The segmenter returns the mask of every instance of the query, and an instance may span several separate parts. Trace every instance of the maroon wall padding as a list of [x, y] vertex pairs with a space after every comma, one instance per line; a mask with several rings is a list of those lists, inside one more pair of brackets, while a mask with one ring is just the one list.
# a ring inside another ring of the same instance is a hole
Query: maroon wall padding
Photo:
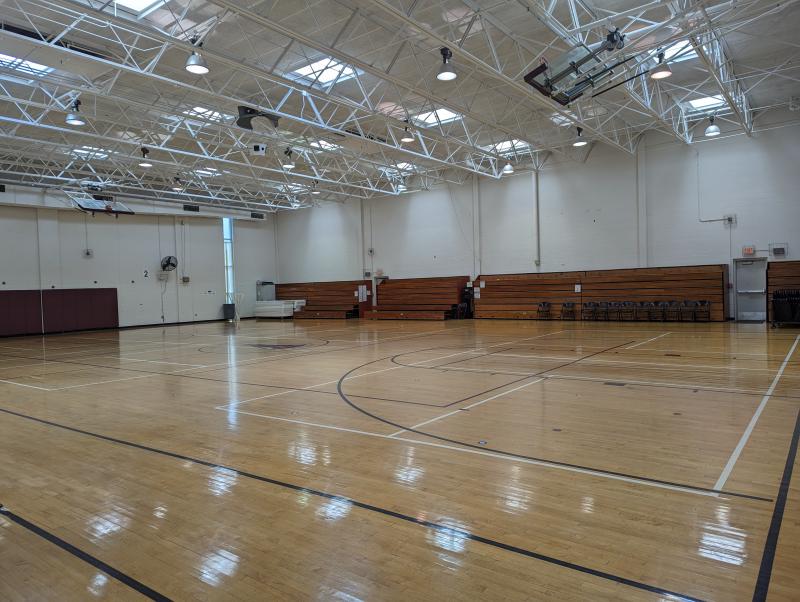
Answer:
[[42, 291], [42, 305], [45, 333], [62, 332], [103, 328], [115, 328], [119, 327], [118, 312], [117, 289], [113, 288], [96, 288], [91, 289], [51, 289]]
[[11, 291], [0, 291], [0, 336], [8, 336], [41, 333], [42, 329], [40, 301], [40, 290], [13, 290]]

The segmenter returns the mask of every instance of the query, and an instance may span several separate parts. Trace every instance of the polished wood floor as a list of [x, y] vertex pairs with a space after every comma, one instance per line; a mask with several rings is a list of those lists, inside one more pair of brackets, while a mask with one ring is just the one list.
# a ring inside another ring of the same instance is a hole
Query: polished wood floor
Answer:
[[763, 325], [470, 321], [427, 323], [352, 321], [244, 321], [238, 330], [223, 323], [0, 340], [0, 600], [409, 600], [799, 600], [800, 594], [800, 468], [796, 467], [800, 401], [800, 348], [798, 330], [770, 330]]

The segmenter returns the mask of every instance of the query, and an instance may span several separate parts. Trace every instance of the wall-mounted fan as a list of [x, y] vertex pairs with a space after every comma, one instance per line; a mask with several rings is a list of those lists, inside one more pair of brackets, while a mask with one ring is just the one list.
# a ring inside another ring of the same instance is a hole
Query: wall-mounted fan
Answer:
[[162, 271], [171, 271], [175, 270], [178, 264], [178, 259], [174, 256], [165, 256], [161, 261], [161, 267]]

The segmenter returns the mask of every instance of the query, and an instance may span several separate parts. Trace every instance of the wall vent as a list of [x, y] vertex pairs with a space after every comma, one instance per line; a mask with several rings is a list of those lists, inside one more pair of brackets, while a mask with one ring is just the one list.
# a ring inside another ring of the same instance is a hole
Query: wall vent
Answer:
[[265, 213], [251, 212], [250, 215], [251, 218], [256, 219], [262, 220], [265, 219]]
[[184, 204], [183, 206], [183, 210], [189, 212], [198, 212], [201, 210], [200, 209], [199, 205]]

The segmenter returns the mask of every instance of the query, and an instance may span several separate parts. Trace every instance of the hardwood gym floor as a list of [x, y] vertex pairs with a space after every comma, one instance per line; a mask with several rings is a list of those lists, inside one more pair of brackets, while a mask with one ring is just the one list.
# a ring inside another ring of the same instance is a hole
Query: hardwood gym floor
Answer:
[[0, 600], [164, 599], [187, 600], [763, 600], [800, 599], [800, 474], [791, 479], [800, 431], [800, 353], [797, 330], [770, 331], [762, 325], [471, 321], [435, 322], [309, 321], [244, 321], [238, 331], [223, 323], [0, 340], [0, 577]]

